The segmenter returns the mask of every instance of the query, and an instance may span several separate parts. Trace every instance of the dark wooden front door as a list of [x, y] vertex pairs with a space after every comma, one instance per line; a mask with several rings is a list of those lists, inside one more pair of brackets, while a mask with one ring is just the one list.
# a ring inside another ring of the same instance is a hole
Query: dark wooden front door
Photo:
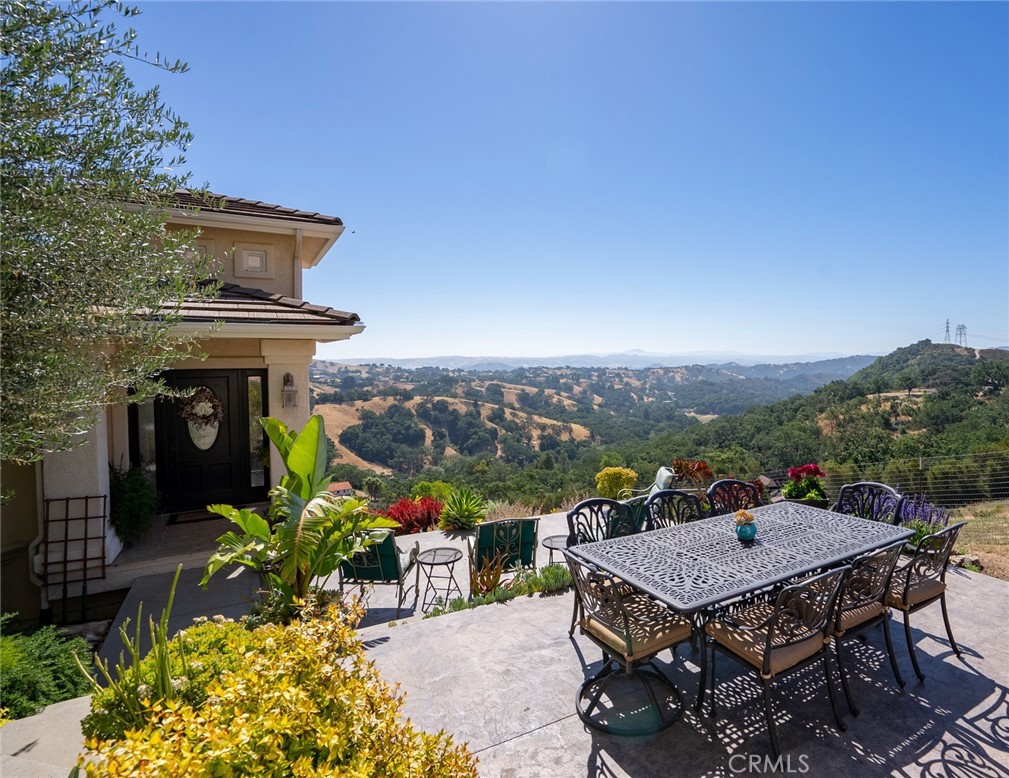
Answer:
[[[202, 371], [172, 371], [164, 376], [169, 387], [177, 389], [209, 389], [220, 400], [222, 415], [217, 425], [194, 424], [182, 415], [188, 399], [166, 398], [156, 402], [157, 460], [158, 484], [164, 511], [199, 509], [213, 503], [241, 504], [266, 499], [266, 484], [254, 484], [251, 476], [253, 451], [260, 447], [261, 439], [250, 447], [250, 436], [257, 433], [250, 423], [250, 374], [263, 385], [262, 371], [232, 370], [206, 370]], [[265, 409], [251, 409], [257, 417]]]

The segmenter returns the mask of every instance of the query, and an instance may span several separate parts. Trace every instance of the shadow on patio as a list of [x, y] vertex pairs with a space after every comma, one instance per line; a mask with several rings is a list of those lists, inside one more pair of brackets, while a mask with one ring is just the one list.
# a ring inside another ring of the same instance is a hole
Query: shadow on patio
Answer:
[[[599, 668], [598, 651], [585, 639], [567, 640], [571, 594], [485, 607], [392, 628], [374, 627], [361, 632], [385, 679], [400, 683], [407, 695], [406, 712], [421, 728], [444, 729], [469, 742], [481, 761], [481, 774], [492, 776], [721, 776], [770, 772], [770, 750], [757, 680], [730, 661], [718, 662], [718, 721], [691, 708], [697, 685], [699, 656], [684, 646], [660, 663], [684, 694], [687, 704], [683, 716], [671, 727], [650, 737], [614, 737], [586, 729], [574, 712], [574, 698], [580, 682]], [[897, 656], [909, 685], [902, 692], [895, 686], [880, 631], [871, 631], [865, 644], [857, 642], [847, 648], [853, 695], [862, 715], [851, 717], [844, 708], [847, 732], [836, 731], [819, 665], [777, 683], [774, 706], [784, 753], [779, 772], [818, 776], [861, 775], [1008, 777], [1009, 769], [1009, 628], [991, 610], [1009, 597], [1009, 584], [986, 576], [950, 570], [950, 616], [964, 655], [957, 659], [947, 644], [938, 606], [916, 613], [911, 624], [926, 680], [919, 684], [912, 674], [901, 628], [894, 631]]]

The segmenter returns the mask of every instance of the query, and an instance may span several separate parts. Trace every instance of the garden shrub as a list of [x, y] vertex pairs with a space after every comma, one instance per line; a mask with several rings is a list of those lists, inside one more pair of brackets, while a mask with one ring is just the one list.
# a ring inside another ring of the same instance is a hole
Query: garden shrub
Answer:
[[913, 529], [915, 534], [906, 542], [916, 546], [925, 536], [936, 533], [948, 526], [950, 515], [948, 510], [928, 502], [923, 494], [908, 498], [902, 503], [900, 512], [896, 522], [909, 529]]
[[424, 496], [418, 499], [402, 498], [388, 508], [384, 513], [388, 518], [399, 523], [399, 528], [394, 531], [396, 535], [406, 535], [433, 529], [437, 524], [443, 508], [442, 503], [431, 497]]
[[617, 499], [621, 493], [633, 488], [637, 481], [637, 474], [634, 470], [623, 467], [606, 467], [595, 476], [597, 489], [601, 497], [612, 499]]
[[[201, 616], [193, 627], [179, 632], [167, 644], [169, 671], [177, 700], [198, 709], [207, 699], [207, 687], [224, 672], [236, 670], [243, 665], [243, 655], [257, 645], [257, 639], [240, 623], [217, 615], [212, 622]], [[158, 694], [159, 676], [164, 674], [157, 657], [152, 651], [136, 665], [137, 672], [118, 673], [117, 683], [94, 690], [90, 710], [80, 724], [85, 737], [103, 740], [122, 738], [127, 729], [139, 726], [153, 715], [153, 708], [142, 706], [145, 700], [153, 707], [163, 705], [164, 699]], [[144, 710], [138, 719], [133, 712], [139, 705]]]
[[118, 537], [126, 546], [130, 546], [143, 538], [149, 531], [158, 509], [158, 495], [155, 488], [146, 477], [140, 468], [136, 467], [125, 470], [110, 465], [109, 480], [110, 502], [110, 519]]
[[[457, 745], [445, 732], [422, 733], [400, 717], [404, 697], [380, 678], [351, 625], [356, 617], [331, 608], [321, 617], [297, 621], [288, 626], [268, 625], [242, 635], [251, 642], [244, 652], [233, 652], [241, 661], [206, 687], [207, 699], [200, 707], [181, 700], [154, 706], [145, 728], [126, 732], [120, 740], [89, 739], [77, 769], [88, 776], [178, 775], [361, 776], [428, 776], [435, 778], [476, 776], [476, 761], [464, 745]], [[222, 629], [224, 651], [233, 651], [232, 641], [239, 632], [210, 622], [198, 633], [200, 647], [216, 644], [212, 632]], [[192, 641], [194, 629], [186, 635]]]
[[439, 527], [444, 530], [471, 530], [486, 516], [486, 503], [482, 497], [465, 488], [460, 488], [451, 494], [444, 504], [440, 517]]
[[74, 658], [75, 653], [82, 662], [90, 662], [91, 650], [87, 641], [79, 637], [67, 639], [55, 627], [47, 626], [29, 633], [7, 633], [7, 626], [15, 614], [4, 614], [0, 619], [0, 700], [3, 706], [3, 718], [16, 719], [33, 715], [47, 705], [86, 694], [91, 686], [80, 673]]
[[439, 598], [432, 610], [424, 616], [425, 619], [498, 602], [505, 602], [523, 596], [530, 596], [536, 593], [546, 594], [567, 589], [574, 584], [569, 568], [565, 565], [555, 564], [543, 567], [536, 571], [520, 571], [508, 582], [477, 594], [468, 599], [458, 597], [445, 602]]

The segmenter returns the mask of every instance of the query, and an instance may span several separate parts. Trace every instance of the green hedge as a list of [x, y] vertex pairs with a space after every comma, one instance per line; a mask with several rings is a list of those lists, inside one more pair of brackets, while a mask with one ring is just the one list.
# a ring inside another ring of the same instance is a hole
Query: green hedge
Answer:
[[90, 689], [90, 684], [80, 672], [73, 658], [75, 653], [85, 665], [91, 661], [91, 650], [87, 641], [80, 637], [68, 639], [54, 627], [46, 626], [32, 632], [8, 633], [8, 623], [14, 618], [14, 614], [4, 614], [0, 620], [0, 719], [15, 719], [33, 715], [47, 705], [86, 694]]

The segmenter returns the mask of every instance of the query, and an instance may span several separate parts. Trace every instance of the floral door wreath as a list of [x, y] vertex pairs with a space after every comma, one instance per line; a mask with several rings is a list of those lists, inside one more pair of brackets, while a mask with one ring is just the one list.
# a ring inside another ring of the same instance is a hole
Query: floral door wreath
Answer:
[[216, 393], [208, 387], [202, 385], [188, 398], [183, 402], [180, 412], [180, 416], [194, 426], [204, 428], [219, 424], [223, 416], [223, 403]]

